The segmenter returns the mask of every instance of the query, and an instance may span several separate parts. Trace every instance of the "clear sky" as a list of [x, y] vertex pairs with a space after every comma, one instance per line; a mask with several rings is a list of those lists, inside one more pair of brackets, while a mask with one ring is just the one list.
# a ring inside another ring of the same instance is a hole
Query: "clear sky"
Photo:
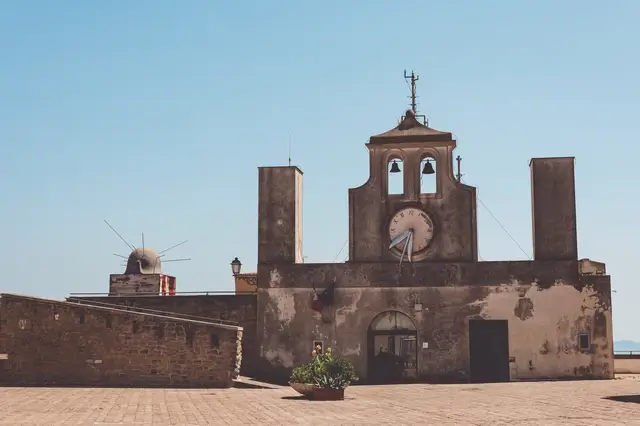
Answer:
[[[348, 237], [347, 189], [365, 183], [368, 173], [367, 137], [394, 127], [408, 104], [404, 68], [419, 72], [419, 111], [429, 116], [431, 126], [457, 135], [466, 183], [477, 186], [482, 201], [529, 254], [531, 250], [529, 158], [543, 156], [576, 156], [579, 256], [606, 262], [614, 285], [615, 338], [640, 340], [636, 316], [639, 291], [634, 270], [638, 252], [640, 202], [633, 187], [638, 168], [640, 41], [640, 1], [497, 1], [241, 1], [188, 0], [32, 1], [5, 0], [0, 5], [0, 263], [3, 291], [62, 298], [72, 292], [107, 292], [109, 274], [124, 270], [114, 253], [128, 255], [128, 249], [102, 221], [106, 219], [132, 244], [138, 245], [144, 231], [147, 245], [161, 250], [188, 238], [188, 243], [170, 252], [172, 258], [191, 257], [191, 261], [164, 264], [165, 271], [178, 277], [178, 291], [227, 290], [233, 286], [229, 261], [238, 255], [248, 272], [255, 270], [257, 254], [257, 166], [287, 164], [289, 138], [294, 162], [304, 171], [304, 252], [307, 262], [332, 262]], [[479, 206], [479, 249], [484, 260], [527, 259], [483, 206]]]

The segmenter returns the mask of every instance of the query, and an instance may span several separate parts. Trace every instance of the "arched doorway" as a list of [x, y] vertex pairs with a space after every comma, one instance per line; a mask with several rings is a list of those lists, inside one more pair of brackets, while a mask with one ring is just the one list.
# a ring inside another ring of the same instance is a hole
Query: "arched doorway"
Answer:
[[397, 311], [387, 311], [379, 314], [373, 319], [368, 329], [368, 378], [371, 382], [380, 383], [396, 383], [411, 380], [417, 378], [417, 332], [413, 321], [406, 315]]

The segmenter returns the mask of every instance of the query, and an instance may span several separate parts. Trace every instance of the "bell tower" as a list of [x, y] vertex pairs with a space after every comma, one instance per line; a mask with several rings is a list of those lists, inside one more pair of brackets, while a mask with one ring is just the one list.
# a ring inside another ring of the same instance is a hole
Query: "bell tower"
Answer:
[[[369, 152], [370, 169], [369, 178], [364, 185], [349, 190], [349, 261], [396, 261], [409, 251], [408, 261], [477, 261], [476, 188], [461, 183], [453, 175], [453, 153], [457, 145], [451, 133], [432, 129], [416, 112], [415, 83], [418, 79], [413, 72], [410, 77], [412, 86], [411, 105], [395, 128], [371, 137], [366, 145]], [[401, 240], [404, 235], [407, 244], [390, 247], [397, 240]], [[392, 182], [397, 176], [401, 182], [395, 186]]]

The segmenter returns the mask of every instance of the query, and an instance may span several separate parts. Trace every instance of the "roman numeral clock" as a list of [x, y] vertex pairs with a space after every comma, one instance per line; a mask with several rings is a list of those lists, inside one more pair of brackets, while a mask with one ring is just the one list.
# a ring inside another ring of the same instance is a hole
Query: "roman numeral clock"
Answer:
[[426, 212], [419, 208], [415, 207], [407, 207], [399, 210], [391, 217], [388, 227], [388, 233], [390, 241], [389, 250], [400, 259], [400, 264], [405, 260], [411, 263], [414, 256], [425, 252], [433, 238], [434, 232], [434, 224], [432, 219]]

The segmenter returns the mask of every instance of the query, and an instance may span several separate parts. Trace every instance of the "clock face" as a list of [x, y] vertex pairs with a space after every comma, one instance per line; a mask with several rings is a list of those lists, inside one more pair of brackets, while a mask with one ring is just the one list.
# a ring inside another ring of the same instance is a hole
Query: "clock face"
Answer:
[[433, 222], [429, 216], [419, 208], [409, 207], [400, 210], [394, 214], [389, 224], [389, 236], [392, 246], [390, 247], [402, 251], [405, 246], [411, 244], [407, 248], [409, 253], [415, 253], [420, 252], [426, 249], [433, 237], [434, 227]]

